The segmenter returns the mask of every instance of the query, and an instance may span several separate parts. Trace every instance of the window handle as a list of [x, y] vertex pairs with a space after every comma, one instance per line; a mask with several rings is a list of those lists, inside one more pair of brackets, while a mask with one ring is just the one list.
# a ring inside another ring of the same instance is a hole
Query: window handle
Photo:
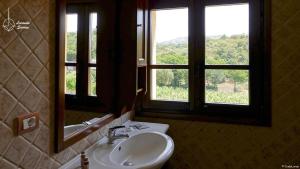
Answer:
[[137, 27], [142, 27], [142, 24], [137, 24]]

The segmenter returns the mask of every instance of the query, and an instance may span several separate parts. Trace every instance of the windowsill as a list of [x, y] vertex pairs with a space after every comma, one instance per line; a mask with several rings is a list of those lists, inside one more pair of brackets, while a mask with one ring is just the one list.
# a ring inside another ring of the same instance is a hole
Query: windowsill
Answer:
[[236, 114], [231, 116], [221, 116], [222, 113], [216, 113], [208, 115], [209, 114], [200, 114], [199, 112], [185, 111], [177, 112], [179, 111], [173, 112], [170, 111], [164, 112], [160, 110], [154, 111], [156, 110], [148, 110], [143, 112], [139, 112], [135, 115], [138, 117], [160, 118], [167, 119], [181, 120], [192, 121], [209, 122], [216, 123], [233, 124], [244, 125], [248, 125], [266, 127], [270, 127], [272, 126], [270, 118], [268, 118], [258, 117], [253, 114], [251, 115], [243, 115], [237, 116]]

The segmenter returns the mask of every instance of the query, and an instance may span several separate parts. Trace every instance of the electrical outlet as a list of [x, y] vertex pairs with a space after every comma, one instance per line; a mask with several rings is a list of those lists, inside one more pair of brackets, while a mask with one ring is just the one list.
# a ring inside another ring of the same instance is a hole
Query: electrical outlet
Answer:
[[23, 129], [25, 130], [30, 128], [35, 127], [36, 123], [35, 124], [36, 118], [35, 116], [28, 118], [23, 120]]
[[34, 130], [34, 129], [38, 128], [39, 124], [39, 113], [31, 113], [27, 114], [24, 114], [17, 117], [17, 132], [18, 136], [19, 134], [23, 134]]

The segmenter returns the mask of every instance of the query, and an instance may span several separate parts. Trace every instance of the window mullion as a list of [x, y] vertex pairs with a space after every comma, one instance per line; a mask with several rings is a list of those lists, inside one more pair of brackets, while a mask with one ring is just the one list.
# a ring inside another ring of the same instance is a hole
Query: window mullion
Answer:
[[193, 97], [195, 106], [194, 109], [198, 112], [202, 112], [202, 110], [204, 105], [205, 97], [204, 99], [205, 85], [205, 72], [204, 68], [205, 64], [205, 50], [204, 52], [205, 46], [205, 6], [204, 1], [201, 1], [193, 0], [191, 5], [191, 22], [190, 26], [191, 26], [190, 38], [190, 42], [193, 46], [192, 47], [192, 55], [194, 62], [192, 66], [193, 66], [194, 72], [193, 70], [194, 76], [194, 88], [195, 92]]
[[82, 91], [82, 66], [83, 66], [82, 64], [83, 48], [82, 48], [84, 43], [83, 38], [84, 37], [82, 31], [83, 33], [83, 24], [84, 26], [83, 19], [84, 21], [82, 14], [83, 16], [83, 12], [81, 7], [80, 9], [78, 6], [78, 28], [77, 47], [77, 73], [76, 84], [77, 98], [81, 98], [83, 94]]
[[89, 52], [89, 24], [90, 26], [89, 19], [89, 11], [88, 6], [85, 6], [83, 15], [84, 19], [83, 22], [84, 26], [83, 33], [84, 36], [83, 41], [84, 41], [83, 46], [83, 52], [84, 52], [82, 57], [81, 60], [83, 64], [82, 69], [82, 87], [84, 97], [87, 96], [88, 96], [88, 70]]

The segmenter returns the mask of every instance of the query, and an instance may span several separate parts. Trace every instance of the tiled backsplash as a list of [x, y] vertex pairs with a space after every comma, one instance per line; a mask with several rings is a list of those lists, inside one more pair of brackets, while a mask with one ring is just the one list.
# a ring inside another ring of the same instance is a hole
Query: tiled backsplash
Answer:
[[[54, 65], [54, 56], [53, 51], [54, 43], [53, 39], [55, 34], [54, 29], [54, 0], [0, 0], [0, 21], [1, 25], [6, 17], [8, 8], [10, 8], [10, 17], [15, 20], [30, 21], [30, 29], [26, 30], [15, 30], [8, 32], [0, 26], [0, 138], [0, 169], [7, 169], [21, 168], [28, 169], [56, 169], [69, 160], [103, 136], [109, 126], [114, 125], [118, 125], [127, 119], [127, 114], [107, 126], [58, 154], [51, 152], [53, 145], [53, 113], [53, 103]], [[14, 136], [13, 131], [13, 121], [19, 113], [40, 112], [41, 123], [39, 129], [21, 136]]]

